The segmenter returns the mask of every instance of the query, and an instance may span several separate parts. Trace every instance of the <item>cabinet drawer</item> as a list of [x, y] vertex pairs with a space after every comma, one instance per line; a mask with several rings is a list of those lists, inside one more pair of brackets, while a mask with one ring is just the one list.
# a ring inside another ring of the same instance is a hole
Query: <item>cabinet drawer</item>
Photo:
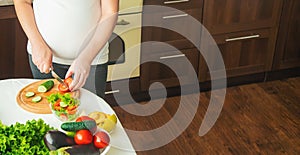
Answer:
[[131, 95], [125, 93], [128, 92], [128, 87], [130, 92], [131, 93], [135, 93], [139, 92], [139, 79], [137, 78], [131, 78], [129, 79], [118, 80], [107, 82], [106, 85], [105, 95], [109, 95], [113, 94], [118, 93], [126, 95]]
[[[191, 84], [190, 80], [192, 75], [197, 74], [194, 72], [198, 70], [199, 59], [199, 53], [197, 49], [187, 49], [189, 50], [176, 51], [160, 52], [149, 54], [142, 55], [142, 59], [149, 60], [155, 60], [153, 61], [142, 64], [141, 69], [141, 90], [148, 90], [150, 85], [155, 82], [160, 82], [166, 86], [164, 87], [172, 87], [182, 85], [186, 85]], [[178, 77], [182, 78], [184, 82], [180, 84]], [[174, 69], [176, 69], [176, 74], [174, 70]]]
[[109, 82], [106, 83], [105, 97], [104, 98], [111, 106], [115, 106], [133, 102], [131, 99], [132, 95], [137, 94], [139, 91], [140, 93], [140, 79], [138, 78], [131, 78], [129, 79], [121, 80], [117, 80]]
[[206, 0], [204, 4], [203, 23], [206, 28], [213, 34], [227, 33], [232, 32], [243, 31], [251, 29], [265, 28], [270, 27], [276, 26], [278, 24], [282, 7], [283, 0]]
[[[188, 36], [195, 37], [194, 41], [195, 40], [200, 40], [200, 27], [192, 27], [189, 20], [190, 20], [189, 15], [193, 16], [195, 18], [199, 21], [201, 20], [201, 13], [200, 11], [195, 9], [190, 9], [192, 10], [187, 10], [184, 12], [180, 11], [176, 11], [159, 13], [147, 13], [143, 14], [143, 23], [147, 25], [151, 25], [160, 26], [158, 27], [143, 27], [143, 31], [142, 35], [143, 41], [157, 41], [166, 43], [171, 45], [177, 48], [178, 49], [183, 49], [192, 48], [196, 47], [183, 36]], [[183, 34], [179, 34], [178, 32], [183, 32]], [[173, 31], [172, 28], [177, 30]], [[164, 51], [163, 47], [161, 50]]]
[[[202, 9], [203, 4], [203, 0], [144, 0], [144, 5], [157, 5], [162, 6], [175, 8], [181, 10], [191, 9], [193, 8]], [[156, 12], [157, 10], [146, 9], [145, 11], [148, 12]]]
[[[276, 32], [272, 29], [262, 29], [258, 30], [255, 30], [236, 33], [232, 33], [220, 35], [213, 36], [219, 48], [223, 58], [227, 74], [227, 77], [232, 77], [268, 71], [271, 69], [272, 61], [275, 48], [275, 42]], [[199, 75], [200, 81], [204, 81], [209, 80], [209, 71], [204, 65], [204, 61], [201, 56], [200, 62], [200, 66]], [[212, 67], [210, 72], [214, 73], [218, 73], [223, 66], [216, 65], [220, 63], [213, 63], [217, 60], [214, 60], [215, 56], [211, 53], [207, 61], [212, 62]]]

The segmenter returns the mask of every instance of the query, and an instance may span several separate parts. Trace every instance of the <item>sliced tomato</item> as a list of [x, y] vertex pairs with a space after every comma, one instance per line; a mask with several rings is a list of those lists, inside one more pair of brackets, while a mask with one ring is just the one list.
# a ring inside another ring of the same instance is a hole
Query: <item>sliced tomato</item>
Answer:
[[79, 106], [75, 105], [74, 106], [72, 105], [71, 105], [67, 107], [66, 110], [71, 111], [77, 108]]
[[53, 105], [54, 106], [60, 106], [60, 101], [62, 100], [58, 99]]
[[93, 138], [94, 140], [93, 139], [94, 146], [95, 146], [100, 149], [105, 147], [109, 145], [110, 141], [110, 139], [107, 133], [103, 131], [100, 131], [96, 133]]
[[53, 107], [55, 111], [60, 111], [61, 109], [62, 108], [58, 105], [59, 106], [55, 106]]
[[74, 138], [75, 143], [79, 145], [86, 144], [90, 144], [93, 140], [93, 136], [89, 130], [78, 130], [75, 135]]
[[70, 111], [68, 110], [66, 110], [67, 113], [72, 115], [76, 113], [78, 111], [75, 109]]
[[64, 84], [59, 84], [58, 87], [59, 91], [64, 93], [65, 92], [70, 92], [69, 87], [73, 80], [72, 77], [70, 77], [65, 79], [64, 78], [64, 83], [68, 86], [62, 85]]
[[62, 84], [60, 84], [59, 83], [58, 88], [59, 91], [64, 93], [65, 92], [70, 92], [69, 88]]
[[73, 80], [72, 77], [67, 77], [69, 78], [64, 79], [64, 83], [65, 83], [69, 86], [70, 86]]

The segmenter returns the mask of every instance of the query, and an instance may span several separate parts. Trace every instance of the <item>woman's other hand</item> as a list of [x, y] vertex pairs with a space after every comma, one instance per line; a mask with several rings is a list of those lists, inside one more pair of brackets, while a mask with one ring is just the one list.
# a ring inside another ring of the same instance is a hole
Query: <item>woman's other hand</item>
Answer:
[[66, 78], [71, 77], [73, 74], [73, 80], [69, 87], [70, 90], [73, 91], [78, 89], [82, 87], [85, 83], [90, 71], [91, 65], [90, 67], [90, 63], [84, 60], [82, 60], [79, 58], [78, 58], [74, 60], [69, 69], [65, 77]]
[[94, 34], [89, 43], [88, 43], [80, 54], [71, 65], [67, 73], [65, 78], [67, 78], [73, 75], [73, 81], [69, 87], [70, 90], [73, 91], [82, 87], [85, 83], [90, 71], [91, 65], [94, 59], [107, 42], [111, 35], [116, 23], [118, 15], [118, 0], [101, 0], [101, 18], [96, 29]]

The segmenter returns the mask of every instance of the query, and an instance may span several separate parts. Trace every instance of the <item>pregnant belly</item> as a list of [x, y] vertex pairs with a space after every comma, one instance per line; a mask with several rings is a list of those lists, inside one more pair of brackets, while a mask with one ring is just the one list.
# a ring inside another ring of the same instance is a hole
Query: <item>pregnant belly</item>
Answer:
[[[65, 59], [74, 59], [86, 45], [91, 38], [100, 17], [100, 13], [99, 6], [95, 6], [91, 4], [80, 2], [83, 4], [79, 7], [73, 6], [74, 4], [66, 4], [70, 1], [60, 1], [62, 6], [57, 6], [54, 1], [58, 0], [51, 0], [53, 1], [46, 0], [44, 1], [36, 1], [36, 3], [40, 2], [34, 7], [35, 17], [36, 23], [39, 31], [46, 42], [54, 52], [55, 56]], [[49, 1], [49, 3], [44, 2]]]

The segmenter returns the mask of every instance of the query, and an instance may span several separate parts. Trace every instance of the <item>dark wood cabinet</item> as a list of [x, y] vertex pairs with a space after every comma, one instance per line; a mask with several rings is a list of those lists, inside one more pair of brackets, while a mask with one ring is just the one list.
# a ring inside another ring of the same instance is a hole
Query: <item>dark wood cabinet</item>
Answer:
[[[150, 41], [154, 41], [163, 42], [170, 45], [175, 47], [178, 49], [186, 49], [195, 47], [188, 39], [184, 37], [186, 35], [198, 37], [200, 36], [200, 29], [198, 34], [195, 33], [195, 29], [191, 28], [189, 18], [191, 16], [200, 22], [201, 21], [202, 13], [199, 9], [189, 9], [182, 11], [176, 11], [170, 10], [172, 11], [158, 12], [145, 12], [143, 15], [143, 24], [147, 26], [149, 25], [153, 25], [155, 26], [143, 27], [143, 42]], [[164, 51], [165, 49], [163, 47], [158, 51]], [[151, 51], [154, 52], [156, 51]]]
[[[215, 40], [222, 55], [227, 75], [227, 78], [241, 76], [269, 71], [272, 69], [273, 58], [275, 50], [279, 22], [283, 1], [281, 0], [206, 0], [204, 4], [203, 23]], [[202, 82], [210, 80], [208, 68], [204, 59], [201, 54], [200, 58], [199, 71], [199, 81]], [[210, 72], [218, 72], [221, 67], [216, 65], [211, 68]], [[214, 61], [214, 56], [210, 55], [209, 61]]]
[[151, 84], [155, 82], [160, 82], [166, 87], [173, 87], [181, 85], [185, 85], [192, 84], [191, 77], [189, 76], [196, 75], [198, 68], [199, 60], [198, 62], [199, 54], [198, 49], [185, 49], [187, 50], [175, 51], [170, 51], [158, 52], [144, 55], [145, 59], [151, 60], [152, 61], [142, 64], [142, 68], [141, 73], [143, 76], [141, 87], [142, 90], [148, 90]]
[[0, 79], [10, 78], [17, 77], [32, 77], [29, 65], [27, 52], [26, 49], [27, 40], [26, 36], [21, 27], [16, 17], [15, 11], [13, 6], [2, 6], [0, 9], [0, 59], [1, 57], [0, 66]]
[[[144, 7], [143, 14], [143, 24], [148, 27], [143, 27], [142, 34], [142, 42], [149, 44], [147, 45], [142, 45], [141, 61], [144, 62], [151, 60], [154, 62], [148, 62], [141, 65], [140, 87], [142, 91], [147, 91], [152, 83], [157, 82], [161, 82], [166, 88], [182, 85], [188, 85], [189, 83], [188, 77], [193, 73], [198, 70], [199, 60], [199, 51], [195, 48], [198, 46], [191, 43], [185, 35], [193, 36], [198, 38], [200, 37], [201, 27], [196, 32], [194, 27], [191, 27], [190, 20], [192, 16], [195, 21], [202, 22], [202, 16], [203, 0], [171, 0], [167, 1], [159, 0], [145, 0], [143, 5], [153, 5], [167, 7], [171, 7], [168, 9], [164, 9], [149, 7]], [[179, 84], [179, 79], [185, 79], [184, 82]], [[187, 67], [186, 60], [191, 65]], [[155, 42], [160, 42], [164, 44], [158, 44]], [[177, 74], [173, 71], [175, 67]], [[173, 49], [169, 47], [173, 47]]]
[[[271, 69], [272, 62], [272, 58], [274, 53], [276, 33], [271, 29], [260, 29], [258, 30], [254, 30], [241, 32], [237, 32], [218, 35], [215, 35], [214, 38], [219, 48], [223, 58], [225, 66], [227, 77], [232, 77], [263, 72]], [[221, 63], [214, 63], [216, 56], [210, 55], [208, 59], [213, 64], [210, 71], [205, 67], [199, 69], [199, 77], [200, 81], [206, 81], [210, 80], [209, 76], [209, 72], [217, 73], [223, 66], [217, 66]], [[200, 61], [202, 66], [205, 65], [203, 58]], [[208, 49], [214, 49], [209, 47], [208, 47]]]
[[10, 60], [14, 60], [14, 47], [14, 41], [15, 43], [14, 35], [12, 35], [12, 32], [14, 32], [14, 27], [11, 26], [15, 24], [15, 22], [14, 20], [6, 19], [0, 19], [0, 55], [1, 59], [0, 64], [0, 70], [1, 72], [0, 77], [1, 79], [9, 77], [12, 77], [14, 73], [13, 66], [15, 65], [11, 62], [15, 62], [13, 61], [8, 61]]
[[245, 30], [262, 28], [273, 27], [278, 24], [283, 0], [206, 0], [204, 4], [204, 10], [203, 23], [210, 32], [212, 34], [217, 34], [238, 31], [245, 31]]
[[297, 67], [300, 67], [300, 46], [299, 42], [300, 36], [300, 1], [298, 0], [289, 0], [284, 2], [284, 6], [281, 18], [279, 31], [276, 50], [275, 55], [273, 67], [273, 70], [285, 69]]

